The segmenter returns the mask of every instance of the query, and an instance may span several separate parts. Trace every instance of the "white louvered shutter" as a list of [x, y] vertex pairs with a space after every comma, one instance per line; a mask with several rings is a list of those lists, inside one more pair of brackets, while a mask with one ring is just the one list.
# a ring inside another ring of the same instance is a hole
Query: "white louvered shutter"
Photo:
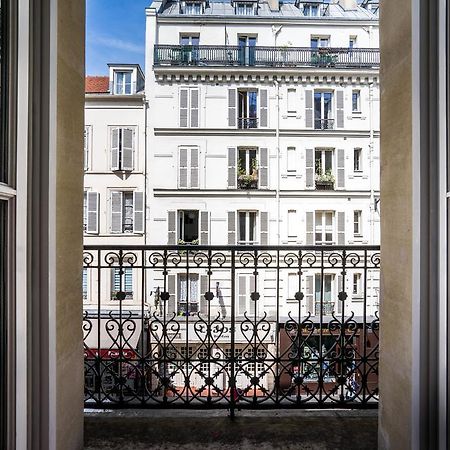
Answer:
[[194, 128], [200, 127], [199, 126], [199, 89], [195, 88], [196, 89], [191, 89], [189, 90], [190, 96], [190, 126]]
[[232, 211], [227, 212], [228, 230], [228, 245], [236, 245], [236, 212]]
[[344, 94], [343, 90], [337, 90], [336, 93], [336, 127], [339, 128], [344, 128]]
[[184, 189], [188, 187], [188, 149], [186, 148], [180, 148], [179, 153], [179, 188], [180, 188]]
[[90, 135], [90, 127], [86, 126], [84, 130], [84, 170], [88, 170], [89, 168], [89, 155]]
[[112, 128], [111, 131], [111, 170], [115, 171], [120, 170], [119, 155], [119, 139], [120, 129], [118, 128]]
[[228, 189], [236, 189], [237, 185], [237, 174], [236, 169], [237, 161], [236, 148], [234, 147], [229, 147], [228, 150]]
[[240, 275], [238, 278], [238, 315], [243, 315], [246, 311], [247, 295], [247, 291], [246, 287], [247, 283], [247, 276], [245, 275]]
[[176, 211], [168, 211], [168, 245], [176, 245], [177, 242], [176, 237]]
[[305, 287], [306, 295], [305, 293], [306, 306], [307, 312], [311, 312], [311, 315], [315, 315], [314, 294], [314, 277], [311, 275], [307, 275], [305, 278]]
[[111, 194], [111, 233], [122, 233], [122, 210], [123, 212], [122, 203], [123, 199], [122, 192], [117, 192], [113, 191]]
[[179, 107], [180, 127], [184, 127], [182, 128], [188, 127], [188, 115], [189, 101], [188, 97], [189, 93], [189, 90], [185, 88], [181, 88], [180, 91]]
[[144, 192], [135, 191], [133, 194], [133, 211], [134, 215], [133, 220], [133, 233], [144, 233]]
[[260, 215], [260, 244], [263, 245], [268, 245], [269, 226], [268, 213], [269, 212], [261, 212]]
[[201, 211], [200, 214], [200, 244], [203, 245], [208, 245], [209, 243], [209, 227], [210, 215], [208, 211]]
[[306, 90], [305, 93], [305, 127], [308, 128], [313, 128], [313, 91], [311, 90]]
[[260, 109], [259, 114], [260, 112], [260, 122], [259, 120], [260, 127], [268, 127], [268, 93], [267, 89], [260, 89], [259, 91]]
[[266, 148], [260, 148], [259, 153], [260, 153], [259, 170], [259, 187], [262, 189], [268, 189], [269, 185], [268, 161], [268, 149]]
[[197, 148], [191, 148], [190, 151], [190, 188], [194, 189], [199, 188], [199, 149]]
[[343, 149], [337, 149], [337, 188], [340, 189], [344, 189], [345, 187], [345, 150]]
[[169, 294], [169, 299], [167, 303], [166, 309], [166, 313], [171, 316], [172, 316], [177, 313], [176, 296], [176, 276], [174, 275], [168, 275], [167, 278], [167, 291]]
[[121, 154], [122, 158], [121, 165], [121, 170], [128, 171], [132, 171], [134, 168], [134, 144], [135, 134], [133, 129], [129, 128], [122, 128], [122, 150]]
[[[338, 275], [337, 279], [338, 281], [338, 294], [336, 300], [337, 304], [337, 308], [336, 309], [339, 314], [343, 313], [342, 312], [343, 301], [339, 300], [339, 293], [343, 291], [343, 277], [342, 275]], [[345, 304], [344, 307], [345, 309]]]
[[200, 313], [204, 316], [202, 317], [206, 317], [208, 313], [208, 302], [205, 297], [205, 293], [208, 292], [208, 276], [206, 275], [201, 275], [200, 278], [200, 303], [199, 307]]
[[338, 237], [337, 242], [338, 245], [345, 245], [345, 212], [341, 211], [337, 213], [337, 233]]
[[87, 191], [87, 218], [86, 233], [96, 234], [99, 232], [98, 227], [98, 219], [99, 197], [99, 193], [95, 192]]
[[306, 245], [314, 245], [314, 212], [306, 212]]
[[228, 92], [228, 126], [231, 127], [236, 127], [237, 117], [237, 108], [236, 89], [229, 89]]
[[306, 188], [309, 189], [314, 189], [315, 187], [315, 180], [314, 173], [315, 175], [314, 160], [314, 150], [312, 149], [306, 149], [305, 152], [305, 178]]

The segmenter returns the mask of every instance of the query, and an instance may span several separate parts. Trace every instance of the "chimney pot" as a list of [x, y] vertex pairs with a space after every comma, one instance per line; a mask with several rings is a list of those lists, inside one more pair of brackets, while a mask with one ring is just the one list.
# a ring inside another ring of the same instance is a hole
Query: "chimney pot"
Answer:
[[279, 11], [279, 0], [268, 0], [269, 9], [272, 11]]
[[358, 6], [357, 1], [358, 0], [338, 0], [339, 5], [345, 10], [347, 11], [356, 10]]

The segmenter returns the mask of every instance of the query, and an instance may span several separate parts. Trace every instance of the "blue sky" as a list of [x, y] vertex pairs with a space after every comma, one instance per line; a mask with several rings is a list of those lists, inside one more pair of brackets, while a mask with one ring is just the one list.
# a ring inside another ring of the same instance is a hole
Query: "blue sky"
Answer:
[[152, 0], [86, 0], [86, 75], [108, 75], [107, 63], [139, 63], [144, 70], [145, 19], [145, 8], [150, 4]]

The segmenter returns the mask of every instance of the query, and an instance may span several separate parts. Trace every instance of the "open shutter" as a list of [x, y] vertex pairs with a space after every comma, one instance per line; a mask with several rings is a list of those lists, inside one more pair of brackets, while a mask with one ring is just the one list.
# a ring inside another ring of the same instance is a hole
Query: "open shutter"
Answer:
[[246, 311], [246, 284], [247, 276], [245, 275], [240, 275], [238, 279], [238, 315], [243, 315]]
[[188, 100], [189, 90], [185, 88], [181, 88], [180, 91], [180, 98], [179, 111], [180, 123], [180, 127], [188, 127]]
[[190, 151], [190, 188], [199, 188], [199, 149], [197, 148], [192, 148]]
[[87, 126], [84, 129], [84, 170], [88, 170], [89, 166], [89, 154], [90, 134], [90, 128], [91, 127]]
[[203, 245], [208, 245], [209, 243], [209, 212], [207, 211], [201, 211], [200, 214], [200, 244]]
[[338, 275], [337, 277], [338, 291], [337, 299], [336, 300], [337, 304], [337, 308], [336, 309], [339, 314], [343, 313], [342, 312], [343, 303], [340, 299], [339, 301], [339, 293], [343, 291], [343, 277], [342, 275]]
[[268, 93], [267, 89], [260, 89], [259, 91], [260, 103], [260, 127], [268, 127]]
[[111, 233], [122, 233], [122, 200], [123, 202], [122, 192], [114, 192], [114, 190], [111, 194]]
[[259, 170], [259, 187], [262, 189], [266, 189], [269, 187], [268, 170], [268, 149], [266, 148], [260, 148], [259, 153], [260, 153]]
[[344, 94], [343, 90], [337, 90], [336, 93], [336, 127], [339, 128], [344, 128]]
[[176, 314], [177, 310], [176, 306], [176, 287], [175, 289], [176, 281], [176, 276], [174, 275], [168, 275], [167, 278], [167, 287], [169, 295], [169, 299], [166, 307], [166, 311], [168, 315], [171, 315]]
[[236, 212], [232, 211], [229, 211], [227, 215], [228, 225], [228, 245], [236, 245]]
[[340, 245], [345, 245], [345, 212], [341, 211], [337, 213], [337, 227], [338, 235], [337, 244]]
[[175, 245], [176, 243], [176, 211], [168, 211], [168, 245]]
[[206, 275], [201, 275], [200, 278], [200, 309], [199, 307], [200, 312], [204, 317], [207, 316], [208, 312], [208, 302], [205, 297], [206, 292], [208, 292], [208, 276]]
[[344, 189], [345, 187], [345, 150], [343, 149], [338, 149], [337, 152], [337, 188], [340, 189]]
[[195, 128], [199, 127], [199, 89], [190, 89], [190, 126]]
[[314, 212], [306, 212], [306, 245], [314, 245]]
[[312, 128], [313, 126], [313, 91], [311, 90], [306, 90], [305, 93], [305, 127], [308, 128]]
[[307, 312], [311, 312], [311, 315], [315, 315], [314, 300], [314, 294], [313, 290], [314, 284], [314, 277], [311, 275], [307, 275], [305, 278], [305, 285], [306, 295], [305, 293], [306, 306]]
[[188, 149], [186, 148], [180, 148], [179, 153], [179, 188], [187, 188], [188, 186], [187, 174], [188, 172]]
[[237, 101], [236, 96], [236, 89], [229, 89], [228, 92], [228, 126], [231, 127], [236, 127], [237, 111], [236, 105]]
[[237, 185], [236, 163], [236, 148], [234, 147], [229, 147], [228, 150], [228, 188], [231, 189], [236, 189]]
[[87, 194], [87, 218], [86, 233], [98, 234], [98, 215], [99, 197], [99, 193], [95, 192], [90, 192], [90, 190]]
[[306, 149], [305, 152], [305, 165], [306, 171], [305, 176], [306, 188], [309, 189], [314, 189], [315, 185], [314, 174], [315, 170], [314, 165], [314, 150], [312, 149]]
[[260, 245], [268, 245], [268, 212], [261, 212], [260, 215]]
[[122, 165], [121, 169], [125, 171], [132, 171], [134, 168], [134, 130], [129, 128], [123, 128], [122, 131]]
[[115, 171], [120, 169], [119, 162], [119, 137], [120, 129], [118, 128], [112, 128], [111, 131], [111, 170]]
[[133, 233], [144, 233], [144, 193], [136, 191], [133, 194], [133, 211], [134, 215], [133, 222]]

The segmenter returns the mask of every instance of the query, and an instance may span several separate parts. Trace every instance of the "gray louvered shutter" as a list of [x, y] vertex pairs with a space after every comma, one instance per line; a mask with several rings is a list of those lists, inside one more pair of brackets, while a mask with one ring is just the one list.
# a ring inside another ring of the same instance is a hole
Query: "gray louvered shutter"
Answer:
[[189, 101], [188, 100], [189, 90], [185, 88], [181, 88], [180, 91], [180, 97], [179, 101], [180, 101], [179, 107], [180, 127], [188, 127], [188, 105]]
[[245, 275], [241, 275], [238, 279], [238, 313], [239, 315], [243, 315], [246, 311], [246, 284], [247, 276]]
[[231, 189], [236, 189], [237, 185], [236, 160], [236, 148], [234, 147], [229, 147], [228, 150], [228, 188]]
[[343, 301], [339, 300], [339, 293], [343, 291], [343, 277], [342, 275], [338, 275], [337, 277], [338, 287], [338, 293], [336, 301], [337, 303], [337, 311], [340, 315], [342, 312]]
[[166, 307], [166, 311], [168, 315], [172, 315], [177, 313], [176, 290], [176, 276], [174, 275], [168, 275], [167, 278], [167, 288], [169, 295], [169, 299]]
[[306, 295], [305, 293], [306, 306], [307, 312], [311, 312], [311, 315], [315, 315], [314, 294], [314, 276], [308, 274], [305, 278], [305, 287]]
[[345, 150], [343, 149], [337, 149], [337, 188], [340, 189], [344, 189], [345, 187]]
[[268, 212], [261, 212], [260, 215], [260, 245], [268, 245], [268, 226], [269, 228]]
[[314, 149], [306, 149], [305, 152], [305, 169], [306, 171], [305, 176], [306, 188], [309, 189], [314, 189], [315, 187], [315, 181], [314, 176], [315, 172], [314, 163]]
[[200, 278], [200, 302], [199, 309], [201, 314], [205, 316], [208, 314], [208, 302], [205, 297], [205, 293], [208, 292], [208, 276], [206, 275], [201, 275]]
[[168, 211], [168, 245], [174, 245], [177, 243], [176, 238], [176, 211]]
[[268, 189], [269, 185], [268, 162], [268, 149], [266, 148], [260, 148], [259, 153], [260, 153], [259, 170], [259, 187], [262, 189]]
[[111, 131], [111, 170], [115, 171], [120, 169], [119, 162], [119, 134], [120, 130], [117, 128], [112, 128]]
[[134, 213], [133, 222], [133, 233], [144, 233], [144, 192], [135, 191], [133, 194], [133, 215]]
[[312, 128], [313, 126], [313, 91], [311, 90], [306, 90], [305, 93], [305, 127], [308, 128]]
[[135, 134], [133, 129], [128, 128], [124, 128], [122, 131], [122, 153], [121, 151], [122, 158], [121, 165], [121, 169], [125, 171], [132, 171], [134, 168], [134, 144]]
[[87, 218], [86, 233], [98, 234], [98, 219], [99, 197], [99, 193], [95, 192], [90, 192], [90, 190], [87, 194]]
[[194, 189], [199, 188], [199, 149], [197, 148], [192, 148], [190, 152], [190, 188]]
[[203, 245], [208, 245], [209, 243], [209, 212], [207, 211], [201, 211], [200, 214], [200, 244]]
[[314, 212], [306, 212], [306, 245], [314, 245]]
[[344, 128], [344, 94], [343, 90], [337, 90], [336, 93], [336, 127], [339, 128]]
[[122, 192], [114, 192], [114, 190], [111, 194], [111, 233], [122, 233], [122, 200], [123, 202]]
[[199, 127], [199, 89], [195, 88], [197, 89], [190, 89], [190, 126], [195, 128]]
[[337, 213], [337, 229], [338, 233], [337, 244], [340, 245], [345, 245], [345, 212], [341, 211]]
[[231, 127], [236, 127], [237, 111], [236, 102], [237, 104], [236, 95], [236, 89], [228, 89], [228, 126]]
[[236, 212], [232, 211], [227, 212], [228, 230], [228, 245], [236, 245]]
[[267, 89], [260, 89], [259, 91], [260, 103], [260, 122], [259, 120], [260, 127], [268, 127], [268, 93]]
[[187, 178], [188, 170], [188, 149], [186, 148], [180, 148], [179, 153], [179, 188], [183, 188], [184, 189], [188, 187], [188, 182]]

